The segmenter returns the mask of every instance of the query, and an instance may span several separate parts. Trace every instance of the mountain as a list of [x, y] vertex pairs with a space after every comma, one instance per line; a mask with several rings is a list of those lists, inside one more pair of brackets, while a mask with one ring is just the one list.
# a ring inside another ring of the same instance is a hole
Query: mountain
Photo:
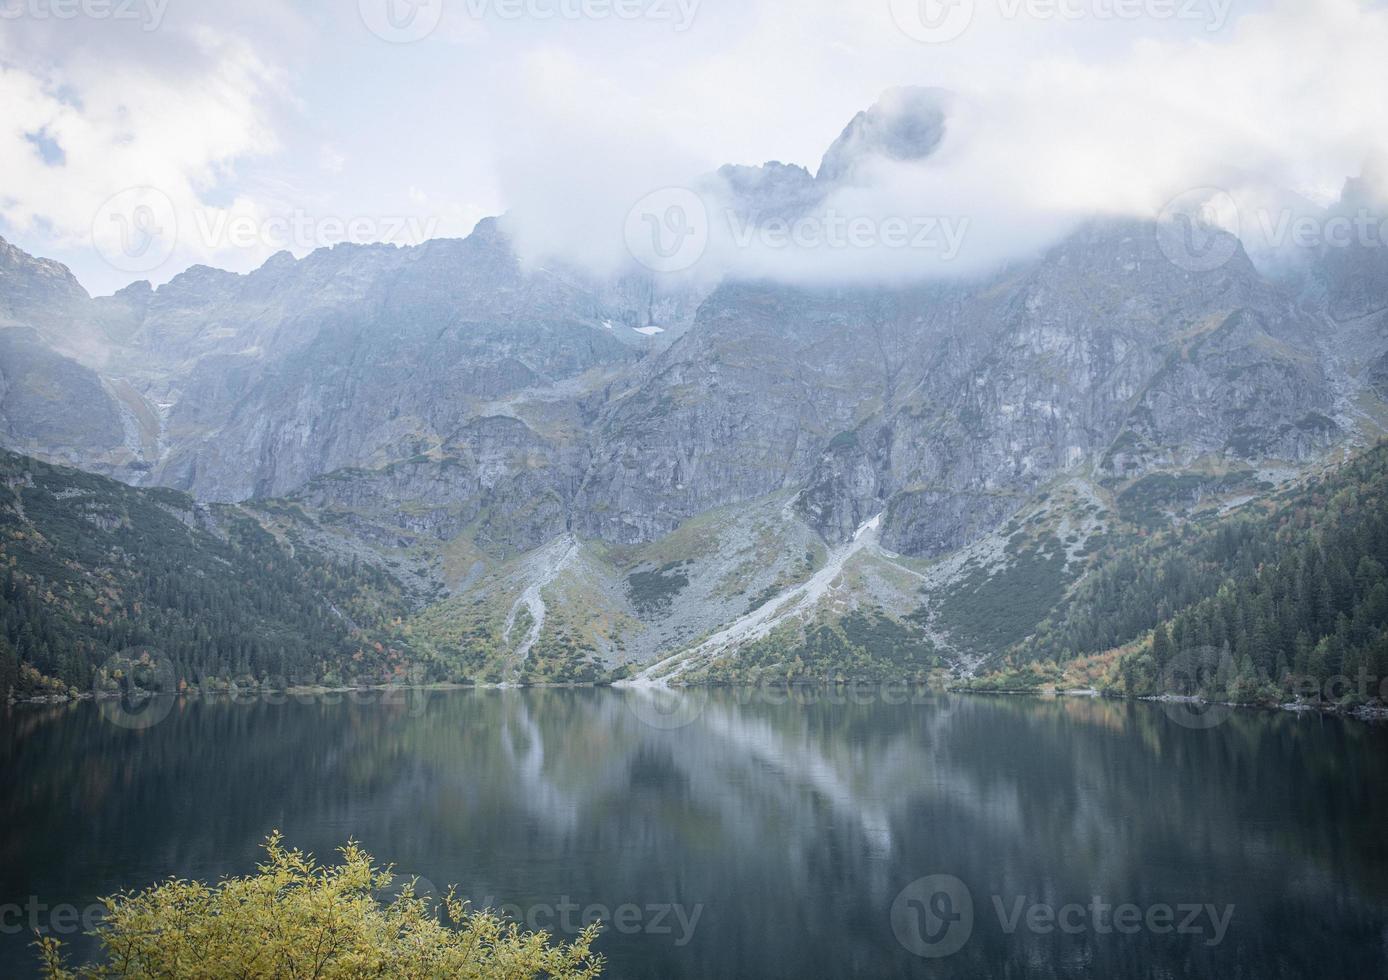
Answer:
[[141, 662], [151, 667], [165, 691], [179, 684], [277, 679], [280, 685], [347, 678], [389, 680], [417, 667], [416, 677], [426, 676], [426, 666], [406, 652], [394, 626], [410, 609], [411, 597], [386, 571], [362, 562], [338, 561], [313, 549], [295, 534], [272, 534], [254, 513], [232, 505], [203, 505], [174, 490], [132, 488], [108, 479], [0, 451], [0, 693], [87, 690], [97, 677], [109, 679]]
[[1238, 507], [1205, 507], [1175, 529], [1150, 508], [1164, 496], [1188, 494], [1193, 488], [1151, 483], [1122, 501], [1149, 530], [1108, 535], [1094, 561], [1094, 570], [1034, 625], [1025, 639], [989, 659], [994, 671], [975, 682], [982, 687], [1036, 688], [1047, 683], [1094, 684], [1125, 694], [1200, 694], [1219, 700], [1285, 702], [1296, 697], [1323, 697], [1356, 705], [1388, 694], [1383, 680], [1388, 674], [1388, 443], [1382, 443], [1352, 461]]
[[[338, 468], [389, 462], [444, 443], [493, 402], [533, 388], [582, 383], [635, 359], [652, 342], [636, 330], [655, 315], [666, 316], [669, 337], [680, 333], [682, 299], [653, 297], [648, 286], [632, 280], [592, 285], [560, 270], [523, 270], [493, 220], [463, 241], [433, 241], [415, 248], [340, 246], [315, 252], [299, 262], [283, 252], [248, 276], [195, 266], [156, 291], [140, 282], [107, 299], [63, 292], [49, 303], [13, 304], [12, 323], [33, 330], [16, 341], [29, 361], [45, 355], [43, 370], [5, 371], [5, 444], [136, 483], [174, 486], [206, 500], [231, 501], [286, 492]], [[44, 398], [67, 389], [40, 383], [45, 373], [65, 373], [82, 385], [91, 411], [66, 440], [51, 431], [56, 413]], [[54, 273], [33, 259], [5, 274], [5, 291], [42, 298]]]
[[902, 87], [889, 90], [874, 106], [857, 114], [826, 152], [815, 178], [821, 182], [852, 181], [859, 167], [874, 158], [913, 163], [926, 159], [938, 148], [945, 136], [950, 96], [945, 90]]
[[[328, 562], [383, 570], [401, 598], [402, 648], [449, 676], [556, 681], [634, 673], [691, 679], [754, 664], [773, 673], [792, 659], [874, 675], [974, 667], [1027, 639], [1078, 582], [1090, 580], [1107, 535], [1183, 526], [1201, 507], [1243, 507], [1374, 444], [1388, 425], [1388, 271], [1383, 250], [1363, 241], [1320, 250], [1293, 276], [1263, 272], [1230, 236], [1214, 240], [1230, 260], [1203, 272], [1173, 261], [1156, 223], [1096, 217], [1040, 253], [985, 275], [902, 285], [799, 285], [732, 277], [702, 288], [630, 271], [607, 278], [519, 259], [502, 219], [482, 222], [470, 237], [409, 247], [337, 246], [298, 259], [282, 253], [248, 276], [195, 267], [156, 290], [140, 282], [111, 297], [91, 299], [61, 266], [0, 246], [0, 443], [20, 453], [145, 487], [183, 491], [199, 506], [234, 505], [274, 538], [292, 534]], [[815, 174], [790, 164], [724, 168], [712, 177], [735, 207], [761, 218], [805, 214], [842, 183], [871, 178], [873, 160], [926, 168], [948, 131], [949, 97], [930, 90], [898, 90], [850, 122]], [[1362, 182], [1349, 182], [1340, 211], [1373, 204]]]
[[878, 163], [919, 163], [927, 160], [944, 140], [952, 97], [944, 90], [902, 86], [887, 91], [877, 103], [856, 115], [826, 152], [816, 173], [798, 165], [772, 161], [759, 166], [725, 165], [700, 188], [711, 198], [725, 203], [731, 210], [754, 225], [777, 219], [794, 222], [808, 214], [833, 192], [871, 180], [871, 168]]

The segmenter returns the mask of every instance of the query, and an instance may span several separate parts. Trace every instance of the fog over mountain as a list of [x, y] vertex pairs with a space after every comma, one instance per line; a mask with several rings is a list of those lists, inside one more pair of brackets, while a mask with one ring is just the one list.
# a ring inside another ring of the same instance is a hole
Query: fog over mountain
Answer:
[[[1238, 10], [1222, 32], [1144, 39], [1118, 60], [1088, 59], [1081, 48], [1052, 50], [997, 71], [955, 72], [945, 45], [917, 50], [917, 69], [863, 117], [883, 121], [899, 115], [923, 126], [911, 153], [883, 152], [884, 146], [845, 139], [825, 158], [804, 146], [807, 132], [788, 134], [770, 118], [769, 157], [817, 176], [816, 203], [798, 216], [815, 221], [968, 220], [959, 250], [901, 248], [870, 240], [855, 247], [826, 245], [812, 234], [801, 247], [736, 243], [738, 226], [728, 227], [725, 195], [701, 178], [711, 167], [704, 144], [691, 149], [655, 117], [612, 115], [607, 91], [578, 77], [578, 65], [559, 64], [575, 73], [552, 117], [545, 114], [555, 95], [536, 97], [546, 125], [526, 136], [525, 148], [505, 170], [506, 201], [519, 250], [532, 259], [557, 256], [608, 271], [627, 258], [620, 232], [634, 197], [669, 186], [699, 189], [711, 211], [711, 245], [703, 266], [795, 282], [830, 278], [866, 282], [977, 274], [1052, 245], [1089, 216], [1153, 219], [1174, 199], [1195, 189], [1224, 192], [1239, 208], [1238, 219], [1226, 222], [1261, 262], [1287, 264], [1300, 253], [1281, 214], [1316, 220], [1338, 201], [1344, 178], [1368, 172], [1378, 199], [1388, 192], [1381, 162], [1388, 158], [1388, 107], [1369, 67], [1388, 40], [1388, 21], [1381, 6], [1333, 2], [1276, 3]], [[902, 92], [934, 103], [902, 114]], [[975, 15], [980, 35], [992, 10], [983, 3]], [[567, 161], [561, 172], [535, 162], [558, 157]], [[820, 122], [823, 147], [836, 130]], [[735, 129], [736, 119], [721, 113], [719, 123]], [[851, 176], [839, 154], [854, 156]], [[584, 188], [576, 207], [568, 189]], [[930, 79], [934, 91], [922, 93], [921, 78]]]
[[[1259, 263], [1221, 223], [1223, 191], [1197, 190], [1155, 217], [1073, 213], [1003, 253], [966, 254], [980, 228], [964, 223], [959, 255], [874, 239], [889, 225], [869, 223], [867, 244], [774, 240], [836, 209], [897, 190], [951, 159], [960, 101], [936, 89], [894, 89], [847, 121], [815, 170], [782, 164], [709, 170], [690, 188], [659, 192], [627, 238], [627, 260], [606, 275], [579, 261], [525, 259], [518, 214], [482, 222], [470, 236], [404, 247], [344, 244], [297, 258], [284, 251], [247, 276], [197, 265], [156, 289], [144, 282], [93, 300], [65, 267], [5, 244], [0, 255], [0, 412], [4, 447], [144, 486], [172, 487], [207, 502], [291, 501], [320, 546], [418, 583], [443, 623], [482, 622], [522, 664], [550, 630], [577, 631], [604, 662], [642, 661], [688, 649], [693, 664], [790, 626], [837, 620], [849, 608], [903, 620], [921, 602], [904, 561], [962, 556], [1005, 542], [1022, 515], [1054, 521], [1075, 563], [1085, 542], [1104, 534], [1103, 500], [1157, 478], [1185, 486], [1171, 514], [1222, 496], [1243, 502], [1382, 434], [1388, 341], [1388, 251], [1371, 239], [1301, 243], [1295, 264]], [[1350, 180], [1330, 212], [1372, 216], [1361, 227], [1375, 230], [1385, 217], [1373, 177]], [[671, 245], [680, 266], [665, 272], [645, 243]], [[580, 610], [627, 622], [617, 639]], [[642, 600], [642, 576], [655, 576], [660, 602]], [[530, 617], [528, 640], [511, 630], [520, 609]]]
[[[609, 276], [628, 259], [623, 224], [636, 201], [662, 187], [690, 187], [725, 163], [756, 166], [773, 159], [818, 172], [825, 151], [851, 118], [889, 89], [925, 86], [955, 93], [946, 137], [925, 167], [883, 165], [867, 183], [840, 190], [826, 205], [849, 217], [970, 217], [965, 249], [943, 272], [1032, 254], [1092, 214], [1150, 218], [1189, 188], [1283, 189], [1321, 208], [1335, 203], [1343, 180], [1384, 152], [1388, 117], [1376, 64], [1388, 43], [1388, 14], [1366, 0], [1211, 0], [1173, 5], [1184, 15], [1130, 19], [1100, 16], [1107, 4], [1077, 5], [1084, 16], [1030, 14], [1031, 5], [979, 0], [968, 30], [946, 44], [921, 43], [900, 23], [905, 7], [807, 0], [789, 17], [771, 0], [703, 0], [688, 26], [647, 19], [621, 24], [472, 16], [473, 4], [451, 4], [419, 49], [381, 44], [356, 17], [335, 17], [326, 4], [239, 3], [234, 16], [200, 5], [149, 4], [129, 20], [8, 18], [0, 38], [0, 96], [8, 110], [0, 147], [7, 188], [0, 198], [0, 234], [29, 251], [62, 260], [94, 294], [110, 293], [143, 276], [161, 284], [193, 263], [250, 272], [282, 248], [298, 255], [344, 240], [417, 244], [430, 237], [463, 237], [485, 216], [509, 213], [518, 250], [528, 262], [561, 259]], [[134, 272], [109, 266], [89, 245], [118, 246], [118, 225], [94, 220], [111, 197], [145, 185], [165, 196], [178, 233], [164, 262]], [[712, 249], [713, 265], [743, 262], [755, 273], [910, 277], [937, 264], [898, 248], [856, 249], [826, 258], [822, 250]], [[267, 221], [311, 220], [303, 235], [266, 234]], [[239, 220], [257, 229], [248, 238], [203, 232]], [[447, 99], [449, 91], [487, 92], [486, 99]], [[386, 218], [414, 219], [413, 228], [395, 233]], [[369, 220], [353, 235], [344, 227], [353, 218]]]
[[[868, 76], [891, 79], [830, 121], [814, 99], [843, 104], [842, 84], [797, 65], [805, 90], [783, 91], [767, 80], [783, 58], [808, 59], [821, 42], [786, 46], [763, 6], [717, 12], [754, 55], [695, 85], [676, 60], [632, 85], [619, 69], [659, 58], [666, 42], [599, 67], [498, 21], [499, 44], [530, 44], [497, 108], [526, 125], [474, 131], [498, 165], [495, 216], [467, 222], [416, 186], [393, 216], [370, 180], [353, 183], [360, 201], [333, 221], [338, 243], [319, 248], [343, 155], [320, 158], [324, 197], [302, 192], [306, 179], [227, 166], [284, 153], [252, 77], [273, 79], [277, 44], [237, 47], [235, 32], [266, 29], [254, 5], [241, 25], [164, 30], [195, 45], [153, 74], [139, 65], [147, 41], [130, 35], [107, 55], [132, 73], [119, 104], [64, 95], [58, 77], [83, 92], [84, 68], [19, 59], [0, 75], [17, 120], [2, 148], [16, 175], [0, 204], [9, 240], [0, 245], [0, 446], [142, 487], [181, 490], [203, 504], [241, 505], [275, 535], [381, 571], [412, 601], [424, 634], [463, 648], [480, 636], [501, 674], [532, 669], [534, 652], [576, 643], [608, 668], [697, 670], [745, 645], [867, 615], [917, 635], [960, 666], [982, 642], [938, 607], [985, 573], [1062, 560], [1055, 582], [1083, 579], [1091, 553], [1152, 494], [1169, 521], [1254, 503], [1372, 443], [1384, 432], [1388, 363], [1384, 92], [1374, 67], [1388, 44], [1388, 14], [1374, 4], [1323, 0], [1268, 4], [1135, 36], [1119, 59], [1087, 46], [1092, 25], [1031, 24], [1066, 40], [989, 73], [978, 66], [1012, 49], [1017, 25], [985, 4], [957, 48], [916, 42], [896, 9], [847, 20], [828, 3], [805, 7], [818, 37], [831, 22]], [[67, 266], [22, 242], [50, 240], [59, 259], [82, 233], [114, 269], [143, 278], [95, 298]], [[165, 107], [165, 80], [211, 70], [222, 81]], [[109, 167], [131, 185], [103, 202], [92, 154], [112, 144]], [[197, 137], [164, 152], [135, 138], [146, 117], [167, 141], [189, 125]], [[381, 93], [400, 114], [420, 109], [389, 81]], [[429, 44], [468, 45], [444, 19]], [[714, 152], [767, 147], [771, 163]], [[24, 22], [39, 52], [52, 25]], [[229, 271], [214, 261], [245, 230]], [[368, 99], [358, 116], [391, 131]]]
[[1277, 977], [1378, 975], [1388, 935], [1382, 833], [1388, 802], [1388, 577], [1388, 0], [97, 0], [0, 0], [0, 774], [0, 975], [314, 977]]

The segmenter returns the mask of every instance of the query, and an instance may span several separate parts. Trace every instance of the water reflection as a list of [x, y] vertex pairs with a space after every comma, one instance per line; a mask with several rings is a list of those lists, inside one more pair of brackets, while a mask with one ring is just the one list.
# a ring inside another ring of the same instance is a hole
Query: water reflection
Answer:
[[[88, 904], [95, 896], [172, 875], [212, 878], [253, 868], [258, 840], [275, 827], [322, 856], [353, 835], [377, 855], [439, 885], [457, 882], [473, 901], [525, 911], [574, 905], [638, 910], [599, 942], [617, 976], [1242, 976], [1377, 975], [1388, 951], [1388, 734], [1362, 725], [1287, 714], [1239, 713], [1211, 732], [1185, 729], [1151, 706], [1105, 701], [930, 696], [777, 700], [731, 691], [697, 692], [698, 704], [661, 705], [680, 725], [660, 724], [640, 691], [509, 691], [433, 694], [427, 702], [254, 704], [178, 701], [159, 724], [137, 731], [108, 724], [93, 705], [9, 709], [0, 728], [0, 904]], [[1177, 932], [1008, 929], [995, 910], [1095, 901], [1139, 906], [1197, 904], [1236, 909], [1221, 942]], [[928, 959], [899, 942], [891, 911], [905, 888], [927, 875], [956, 878], [972, 897], [975, 919], [969, 940], [948, 958]], [[27, 938], [0, 933], [0, 973], [30, 972]]]

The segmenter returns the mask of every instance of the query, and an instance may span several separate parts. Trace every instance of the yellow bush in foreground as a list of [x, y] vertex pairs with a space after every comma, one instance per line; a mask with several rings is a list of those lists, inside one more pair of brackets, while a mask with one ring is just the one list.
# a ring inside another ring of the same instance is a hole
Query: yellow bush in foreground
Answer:
[[598, 929], [590, 926], [570, 945], [552, 944], [547, 933], [524, 933], [487, 912], [473, 912], [451, 892], [441, 903], [446, 925], [430, 902], [414, 895], [412, 885], [387, 905], [375, 896], [393, 881], [392, 871], [375, 867], [371, 856], [352, 843], [341, 849], [342, 864], [324, 867], [299, 850], [286, 850], [277, 832], [264, 844], [268, 859], [253, 876], [227, 879], [214, 886], [177, 880], [105, 900], [108, 916], [96, 933], [103, 948], [103, 961], [70, 971], [62, 963], [61, 943], [47, 938], [40, 941], [45, 975], [51, 978], [358, 978], [439, 978], [587, 980], [600, 974], [603, 960], [589, 951]]

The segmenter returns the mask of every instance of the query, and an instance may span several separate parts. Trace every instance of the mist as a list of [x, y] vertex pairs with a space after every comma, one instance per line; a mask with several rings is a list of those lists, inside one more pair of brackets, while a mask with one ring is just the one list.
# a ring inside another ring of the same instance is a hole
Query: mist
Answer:
[[[1267, 271], [1292, 267], [1319, 236], [1306, 228], [1334, 213], [1346, 180], [1366, 172], [1376, 196], [1384, 185], [1371, 163], [1388, 155], [1388, 99], [1379, 76], [1382, 51], [1388, 50], [1388, 15], [1381, 6], [1344, 0], [1276, 3], [1264, 12], [1237, 17], [1224, 37], [1204, 34], [1137, 40], [1124, 59], [1090, 59], [1082, 49], [1035, 58], [1013, 69], [1010, 79], [945, 66], [936, 74], [922, 69], [909, 83], [950, 89], [945, 137], [924, 159], [901, 161], [866, 153], [852, 181], [817, 187], [815, 205], [786, 219], [773, 208], [741, 212], [715, 169], [720, 163], [758, 165], [758, 160], [714, 160], [680, 119], [709, 111], [698, 93], [681, 94], [664, 88], [616, 97], [572, 62], [562, 65], [564, 98], [502, 158], [509, 227], [522, 254], [533, 263], [559, 259], [605, 274], [633, 261], [672, 276], [773, 278], [789, 282], [875, 282], [976, 275], [1044, 249], [1090, 217], [1156, 219], [1176, 201], [1233, 201], [1219, 220]], [[631, 242], [630, 227], [658, 224], [672, 199], [700, 224], [698, 255], [671, 264], [647, 253], [642, 232]], [[818, 155], [774, 157], [816, 173]], [[821, 154], [838, 134], [825, 122]]]

